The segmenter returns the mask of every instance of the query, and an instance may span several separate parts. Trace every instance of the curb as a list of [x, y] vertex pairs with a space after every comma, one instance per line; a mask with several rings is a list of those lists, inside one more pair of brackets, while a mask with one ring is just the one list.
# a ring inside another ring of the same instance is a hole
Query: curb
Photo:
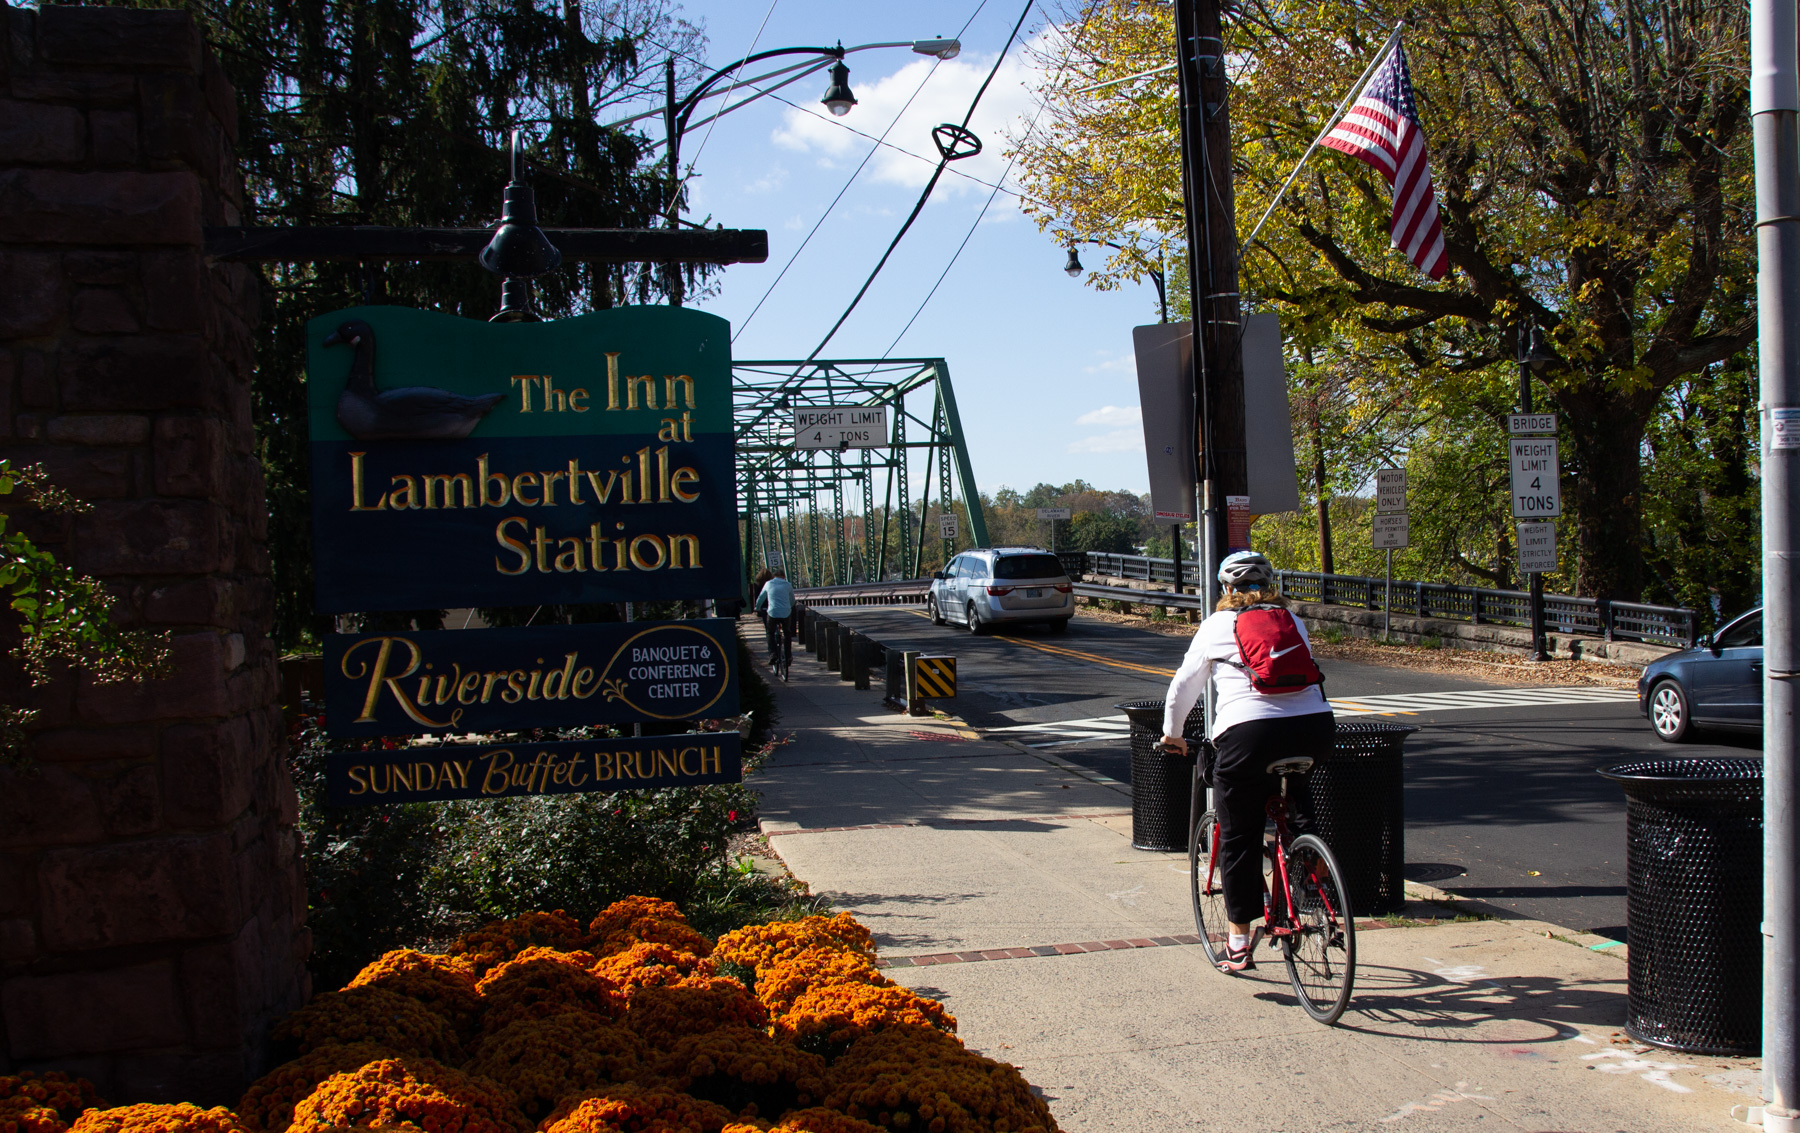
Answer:
[[1538, 936], [1554, 939], [1623, 961], [1629, 960], [1628, 943], [1554, 924], [1520, 916], [1515, 911], [1477, 899], [1469, 898], [1426, 884], [1408, 880], [1403, 883], [1406, 896], [1450, 909], [1480, 914]]

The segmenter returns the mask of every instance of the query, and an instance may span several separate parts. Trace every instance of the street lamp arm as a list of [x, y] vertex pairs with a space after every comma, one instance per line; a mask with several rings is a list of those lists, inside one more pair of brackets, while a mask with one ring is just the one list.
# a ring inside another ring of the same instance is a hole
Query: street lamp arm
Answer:
[[[810, 61], [776, 71], [752, 80], [745, 80], [739, 87], [748, 87], [772, 76], [786, 74], [791, 71], [798, 71], [779, 83], [757, 89], [755, 93], [719, 109], [705, 118], [683, 125], [684, 130], [706, 125], [730, 113], [816, 73], [830, 65], [831, 59]], [[665, 138], [649, 141], [644, 147], [644, 153], [653, 153], [668, 143]], [[660, 116], [662, 111], [651, 112]]]
[[848, 51], [840, 45], [835, 47], [799, 47], [774, 49], [753, 54], [714, 72], [700, 83], [673, 108], [679, 132], [684, 132], [687, 127], [687, 120], [708, 88], [740, 68], [765, 59], [787, 55], [804, 54], [829, 57], [840, 61]]

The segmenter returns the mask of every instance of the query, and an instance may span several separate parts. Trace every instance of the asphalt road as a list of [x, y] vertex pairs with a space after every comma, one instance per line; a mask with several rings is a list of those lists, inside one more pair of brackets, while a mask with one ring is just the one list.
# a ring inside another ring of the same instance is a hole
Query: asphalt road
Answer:
[[[1331, 698], [1422, 698], [1385, 701], [1403, 709], [1370, 718], [1400, 720], [1421, 728], [1405, 745], [1407, 876], [1565, 927], [1625, 938], [1625, 806], [1619, 788], [1595, 774], [1596, 769], [1633, 757], [1760, 754], [1756, 737], [1715, 736], [1677, 747], [1660, 742], [1631, 701], [1503, 705], [1482, 702], [1484, 692], [1503, 700], [1521, 694], [1520, 687], [1394, 667], [1322, 660]], [[1119, 714], [1113, 704], [1128, 698], [1161, 698], [1188, 639], [1080, 617], [1061, 635], [1030, 627], [993, 636], [973, 637], [958, 626], [937, 627], [906, 606], [833, 609], [831, 615], [891, 647], [946, 653], [958, 657], [958, 695], [951, 709], [980, 731], [993, 731], [1115, 780], [1130, 781], [1130, 756], [1118, 724], [1076, 723]], [[1429, 697], [1445, 692], [1476, 705], [1450, 708]]]

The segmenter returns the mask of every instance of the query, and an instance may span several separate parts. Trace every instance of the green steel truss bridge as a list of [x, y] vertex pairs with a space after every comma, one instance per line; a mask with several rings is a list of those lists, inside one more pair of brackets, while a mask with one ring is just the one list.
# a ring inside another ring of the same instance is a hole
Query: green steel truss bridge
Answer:
[[[879, 360], [739, 361], [732, 365], [737, 492], [746, 580], [763, 567], [782, 564], [797, 587], [919, 577], [929, 540], [937, 540], [943, 562], [958, 549], [987, 545], [988, 535], [947, 365], [941, 357]], [[881, 447], [807, 451], [794, 446], [793, 409], [887, 406], [889, 434]], [[944, 539], [934, 516], [961, 511], [955, 539]], [[953, 500], [953, 479], [962, 499]], [[921, 484], [917, 500], [910, 485]]]

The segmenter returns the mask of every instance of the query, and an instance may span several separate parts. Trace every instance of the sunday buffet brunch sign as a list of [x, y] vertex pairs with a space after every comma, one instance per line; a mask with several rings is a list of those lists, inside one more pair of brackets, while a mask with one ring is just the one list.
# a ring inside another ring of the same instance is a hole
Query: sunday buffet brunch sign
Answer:
[[736, 731], [658, 737], [488, 745], [449, 744], [402, 749], [328, 753], [327, 758], [328, 800], [334, 806], [350, 806], [464, 800], [705, 785], [741, 781], [741, 741]]
[[410, 308], [369, 306], [320, 315], [308, 324], [308, 380], [317, 611], [323, 613], [479, 606], [513, 606], [705, 598], [737, 593], [739, 572], [731, 421], [729, 323], [705, 312], [662, 306], [625, 307], [547, 323], [488, 323]]
[[529, 628], [332, 635], [325, 648], [326, 730], [334, 736], [359, 737], [478, 732], [521, 732], [536, 728], [726, 717], [739, 713], [733, 622], [724, 618], [674, 622], [608, 623]]

